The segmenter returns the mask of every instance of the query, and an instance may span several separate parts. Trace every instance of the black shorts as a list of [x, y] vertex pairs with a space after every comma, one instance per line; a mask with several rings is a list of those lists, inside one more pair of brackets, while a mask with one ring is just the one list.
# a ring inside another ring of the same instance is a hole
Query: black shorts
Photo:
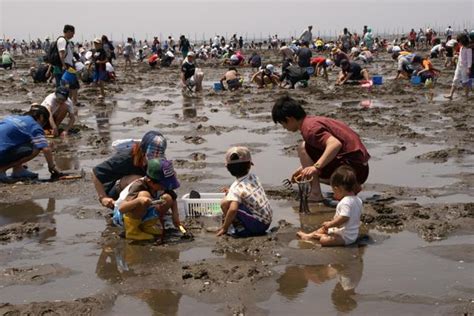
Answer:
[[227, 84], [229, 89], [236, 89], [240, 87], [241, 86], [240, 81], [240, 80], [236, 78], [237, 79], [227, 80]]
[[453, 47], [450, 47], [446, 46], [446, 57], [453, 57], [454, 55], [454, 51]]
[[432, 52], [430, 56], [430, 58], [438, 58], [439, 56], [438, 52]]
[[19, 146], [13, 148], [1, 154], [0, 155], [0, 166], [4, 166], [20, 160], [31, 155], [34, 151], [33, 146], [31, 143], [26, 143]]

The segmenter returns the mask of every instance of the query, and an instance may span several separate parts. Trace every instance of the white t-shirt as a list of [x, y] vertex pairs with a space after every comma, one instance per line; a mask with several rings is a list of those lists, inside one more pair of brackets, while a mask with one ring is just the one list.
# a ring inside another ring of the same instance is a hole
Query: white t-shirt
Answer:
[[[44, 100], [41, 105], [46, 106], [49, 110], [52, 116], [58, 110], [58, 106], [56, 102], [56, 97], [55, 93], [51, 93], [51, 94], [47, 96]], [[66, 101], [67, 111], [68, 113], [73, 114], [74, 114], [74, 107], [71, 99], [69, 97]]]
[[439, 52], [442, 46], [441, 44], [436, 44], [438, 45], [433, 46], [430, 52], [432, 53]]
[[331, 232], [341, 235], [345, 241], [346, 245], [355, 242], [359, 234], [360, 218], [362, 212], [363, 206], [362, 200], [356, 196], [346, 196], [337, 204], [335, 216], [342, 216], [349, 217], [349, 220], [341, 227], [336, 228]]
[[64, 51], [65, 51], [65, 63], [72, 66], [74, 65], [73, 58], [73, 44], [71, 43], [70, 42], [68, 46], [68, 41], [63, 37], [59, 37], [57, 40], [57, 47], [59, 52]]

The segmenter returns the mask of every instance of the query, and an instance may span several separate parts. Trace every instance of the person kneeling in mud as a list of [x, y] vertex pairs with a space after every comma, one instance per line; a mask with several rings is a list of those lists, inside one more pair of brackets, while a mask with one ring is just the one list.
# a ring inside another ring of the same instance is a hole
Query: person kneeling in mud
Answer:
[[220, 80], [221, 86], [222, 84], [222, 89], [225, 90], [224, 84], [224, 80], [227, 84], [227, 88], [231, 91], [238, 90], [242, 85], [242, 80], [240, 74], [235, 67], [230, 67], [228, 71], [225, 74]]
[[307, 82], [310, 78], [306, 68], [301, 67], [296, 64], [293, 64], [290, 60], [286, 60], [282, 66], [282, 75], [280, 78], [281, 83], [280, 86], [285, 88], [289, 86], [290, 89], [294, 89], [297, 82], [303, 82], [304, 86], [307, 86]]
[[258, 72], [257, 72], [252, 76], [251, 81], [252, 82], [256, 83], [259, 89], [264, 88], [265, 85], [270, 84], [274, 87], [278, 86], [280, 82], [279, 77], [274, 71], [274, 66], [270, 64], [269, 64], [264, 67], [261, 67]]
[[179, 228], [180, 224], [177, 202], [177, 196], [174, 190], [180, 186], [175, 174], [171, 161], [164, 159], [153, 159], [148, 162], [146, 176], [136, 180], [127, 186], [120, 194], [119, 198], [115, 203], [113, 219], [114, 224], [124, 227], [126, 239], [137, 240], [151, 240], [155, 238], [155, 235], [162, 235], [163, 231], [157, 227], [159, 219], [163, 227], [163, 217], [171, 209], [174, 227]]
[[184, 60], [181, 67], [181, 80], [184, 92], [188, 88], [191, 92], [195, 86], [195, 91], [198, 92], [202, 90], [203, 73], [197, 68], [194, 60], [195, 56], [194, 52], [190, 52]]
[[363, 80], [366, 81], [370, 81], [369, 75], [367, 70], [362, 68], [360, 65], [354, 62], [349, 62], [348, 60], [344, 60], [342, 61], [341, 62], [341, 71], [339, 75], [339, 77], [336, 82], [336, 84], [340, 85], [344, 84], [348, 81], [359, 81]]
[[232, 224], [234, 231], [233, 235], [236, 237], [246, 237], [264, 235], [271, 223], [273, 211], [272, 210], [263, 188], [257, 176], [249, 172], [252, 164], [250, 151], [245, 147], [231, 147], [226, 154], [226, 165], [227, 169], [236, 179], [229, 189], [223, 189], [226, 194], [221, 203], [221, 208], [223, 212], [224, 218], [222, 226], [217, 233], [217, 237], [227, 233]]
[[[75, 122], [76, 118], [75, 111], [72, 101], [69, 97], [69, 90], [66, 88], [61, 86], [56, 89], [55, 93], [49, 94], [43, 101], [41, 105], [45, 107], [49, 110], [50, 114], [49, 121], [45, 128], [45, 132], [49, 133], [56, 137], [57, 136], [67, 136], [70, 130], [73, 126]], [[69, 120], [67, 125], [63, 131], [59, 135], [59, 126], [65, 118], [67, 115]]]
[[325, 221], [318, 230], [310, 233], [298, 232], [297, 236], [304, 240], [316, 239], [319, 240], [322, 246], [339, 246], [350, 245], [356, 241], [359, 233], [360, 219], [363, 207], [362, 200], [356, 194], [359, 187], [355, 171], [350, 166], [341, 166], [333, 173], [330, 180], [330, 184], [334, 193], [334, 198], [340, 200], [336, 207], [336, 212], [334, 218], [330, 221]]

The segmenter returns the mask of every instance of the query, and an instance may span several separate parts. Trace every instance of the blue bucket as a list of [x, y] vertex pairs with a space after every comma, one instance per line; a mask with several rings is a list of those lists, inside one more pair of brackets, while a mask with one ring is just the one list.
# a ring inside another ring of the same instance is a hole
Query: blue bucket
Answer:
[[373, 84], [376, 85], [382, 85], [383, 83], [383, 77], [379, 75], [374, 75], [372, 78]]
[[314, 74], [314, 68], [312, 67], [306, 67], [306, 71], [310, 76]]
[[421, 76], [412, 76], [411, 78], [411, 82], [413, 85], [417, 85], [421, 84]]
[[68, 71], [64, 71], [63, 76], [62, 74], [61, 80], [63, 80], [69, 83], [71, 83], [78, 79], [76, 77], [76, 75], [75, 74]]
[[219, 82], [215, 83], [214, 83], [213, 87], [214, 91], [222, 91], [222, 87], [223, 88], [221, 83]]

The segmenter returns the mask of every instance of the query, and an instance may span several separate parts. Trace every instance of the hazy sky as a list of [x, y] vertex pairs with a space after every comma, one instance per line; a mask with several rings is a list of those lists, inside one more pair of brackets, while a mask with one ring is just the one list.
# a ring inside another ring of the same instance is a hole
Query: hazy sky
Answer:
[[308, 25], [313, 24], [313, 35], [339, 33], [345, 25], [351, 30], [361, 32], [363, 25], [368, 25], [376, 32], [403, 30], [407, 32], [411, 28], [431, 26], [437, 29], [444, 29], [449, 24], [458, 29], [467, 28], [474, 29], [474, 0], [364, 0], [360, 1], [354, 0], [311, 1], [305, 0], [260, 0], [254, 1], [246, 0], [234, 1], [220, 0], [216, 1], [190, 0], [161, 1], [157, 0], [122, 1], [118, 0], [47, 0], [0, 0], [0, 36], [8, 38], [32, 38], [61, 35], [63, 24], [73, 24], [76, 28], [76, 40], [88, 39], [104, 34], [117, 40], [134, 35], [139, 38], [158, 36], [167, 37], [170, 33], [176, 38], [182, 33], [198, 40], [217, 34], [230, 36], [234, 33], [250, 38], [277, 34], [282, 38], [300, 34]]

